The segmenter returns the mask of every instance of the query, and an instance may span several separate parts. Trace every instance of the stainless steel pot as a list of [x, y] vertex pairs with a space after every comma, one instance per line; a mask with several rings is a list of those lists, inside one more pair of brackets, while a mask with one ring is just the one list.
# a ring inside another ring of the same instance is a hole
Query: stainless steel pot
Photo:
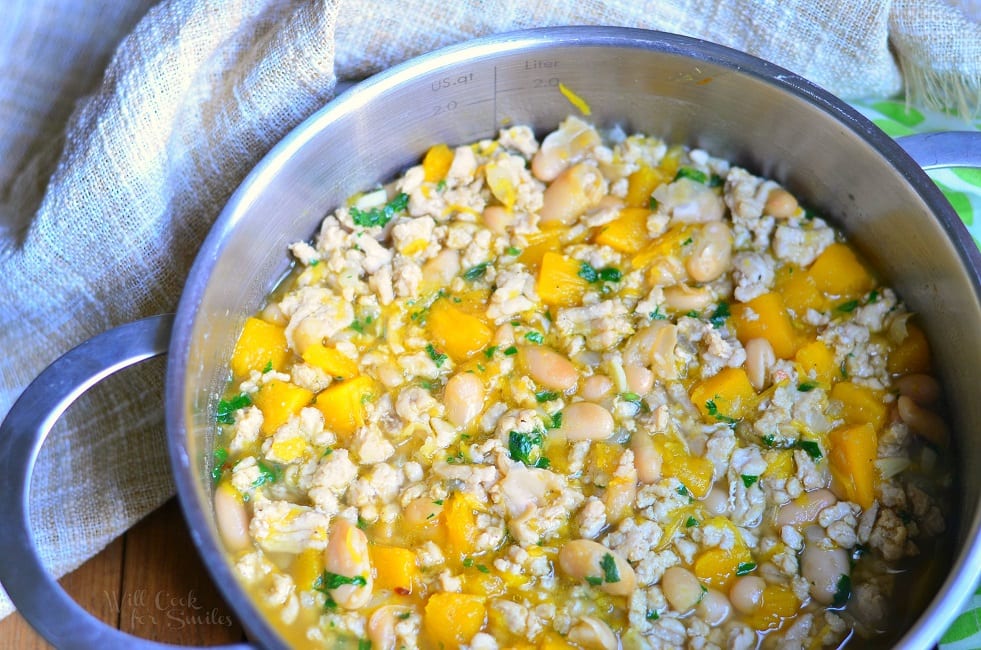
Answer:
[[[321, 218], [354, 191], [396, 175], [435, 142], [462, 143], [493, 136], [504, 124], [530, 124], [548, 130], [575, 109], [557, 88], [561, 82], [592, 107], [591, 120], [698, 146], [780, 182], [836, 222], [923, 319], [951, 405], [961, 480], [959, 518], [950, 534], [957, 538], [947, 578], [930, 603], [897, 642], [902, 647], [928, 647], [936, 641], [975, 586], [981, 571], [981, 475], [971, 467], [981, 456], [981, 401], [975, 396], [981, 352], [981, 255], [948, 203], [909, 154], [845, 104], [796, 75], [745, 54], [702, 41], [667, 34], [621, 28], [568, 27], [527, 31], [490, 37], [443, 50], [396, 67], [352, 89], [307, 120], [269, 153], [234, 195], [203, 244], [192, 269], [175, 318], [159, 317], [118, 328], [80, 346], [47, 370], [13, 407], [0, 431], [0, 528], [3, 532], [0, 579], [20, 611], [48, 640], [60, 647], [132, 648], [144, 643], [104, 626], [71, 601], [40, 565], [29, 530], [27, 501], [34, 460], [52, 423], [80, 392], [114, 370], [163, 352], [169, 339], [166, 402], [168, 440], [175, 482], [194, 540], [214, 579], [257, 645], [279, 648], [283, 643], [236, 581], [221, 546], [213, 518], [210, 467], [216, 404], [228, 378], [227, 362], [244, 318], [255, 310], [289, 265], [287, 244], [312, 236]], [[928, 165], [955, 164], [981, 166], [981, 133], [916, 138], [906, 144]]]

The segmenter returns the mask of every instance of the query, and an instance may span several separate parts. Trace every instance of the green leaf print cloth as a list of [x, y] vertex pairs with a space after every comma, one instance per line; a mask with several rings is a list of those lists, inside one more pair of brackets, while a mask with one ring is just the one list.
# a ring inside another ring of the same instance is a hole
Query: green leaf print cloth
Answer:
[[[895, 137], [932, 131], [981, 130], [981, 119], [972, 123], [944, 113], [926, 111], [906, 106], [905, 102], [893, 100], [875, 100], [851, 103], [855, 108], [890, 136]], [[928, 173], [950, 202], [976, 242], [981, 248], [981, 169], [969, 168], [932, 169]], [[981, 650], [981, 587], [965, 604], [963, 610], [940, 640], [939, 650]]]

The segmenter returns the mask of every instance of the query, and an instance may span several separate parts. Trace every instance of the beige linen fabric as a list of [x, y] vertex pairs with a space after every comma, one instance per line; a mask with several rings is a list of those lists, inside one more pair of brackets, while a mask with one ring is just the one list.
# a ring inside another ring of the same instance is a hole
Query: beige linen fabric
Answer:
[[[0, 416], [4, 415], [30, 380], [66, 349], [116, 324], [174, 309], [196, 249], [230, 193], [272, 144], [332, 96], [336, 78], [359, 78], [420, 53], [482, 34], [542, 25], [603, 23], [660, 29], [707, 38], [770, 59], [845, 97], [892, 95], [904, 87], [900, 66], [889, 50], [893, 43], [904, 69], [926, 68], [914, 91], [963, 92], [963, 106], [977, 110], [978, 42], [961, 43], [964, 16], [938, 0], [748, 0], [562, 1], [330, 0], [126, 0], [6, 0], [0, 34], [0, 340], [5, 357], [0, 365]], [[72, 570], [172, 494], [162, 428], [162, 362], [152, 362], [105, 382], [69, 410], [43, 448], [33, 483], [32, 520], [41, 554], [56, 576]], [[8, 600], [0, 596], [0, 616], [12, 611]], [[916, 19], [925, 6], [928, 24]]]

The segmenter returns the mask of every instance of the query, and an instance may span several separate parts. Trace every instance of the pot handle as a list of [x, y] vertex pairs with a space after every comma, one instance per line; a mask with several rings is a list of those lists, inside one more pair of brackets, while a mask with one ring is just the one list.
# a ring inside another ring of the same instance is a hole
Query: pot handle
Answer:
[[[109, 330], [84, 342], [57, 359], [34, 380], [17, 400], [0, 426], [0, 523], [0, 582], [25, 619], [48, 641], [58, 648], [161, 649], [175, 646], [137, 638], [106, 625], [75, 603], [45, 569], [39, 556], [30, 527], [29, 498], [31, 479], [41, 446], [56, 421], [79, 396], [101, 380], [117, 371], [167, 352], [174, 315], [161, 315], [137, 321]], [[224, 648], [246, 649], [249, 645], [232, 645]]]
[[949, 132], [933, 132], [903, 136], [895, 139], [923, 170], [947, 167], [972, 167], [981, 168], [981, 132], [963, 131], [951, 131]]

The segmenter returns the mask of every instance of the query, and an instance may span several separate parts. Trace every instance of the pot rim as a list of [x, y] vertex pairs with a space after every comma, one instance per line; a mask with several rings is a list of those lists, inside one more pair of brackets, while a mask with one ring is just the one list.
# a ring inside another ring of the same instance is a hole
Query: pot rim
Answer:
[[[256, 196], [272, 183], [287, 160], [334, 120], [354, 112], [399, 85], [467, 59], [561, 46], [630, 48], [662, 52], [722, 66], [753, 77], [797, 97], [835, 118], [836, 122], [877, 150], [925, 202], [945, 231], [970, 276], [976, 297], [981, 295], [981, 254], [962, 222], [931, 179], [896, 142], [845, 102], [793, 72], [744, 52], [704, 40], [670, 33], [629, 27], [595, 26], [556, 26], [508, 32], [473, 39], [415, 57], [368, 78], [324, 105], [292, 130], [266, 153], [231, 195], [199, 249], [180, 298], [168, 355], [165, 397], [165, 410], [169, 457], [180, 503], [194, 542], [215, 583], [251, 637], [266, 647], [285, 647], [284, 642], [238, 582], [214, 528], [208, 488], [195, 473], [196, 461], [190, 458], [187, 443], [188, 424], [183, 400], [189, 373], [187, 354], [196, 311], [224, 244]], [[953, 620], [981, 577], [981, 508], [961, 526], [965, 544], [937, 594], [899, 641], [902, 646], [928, 647], [936, 641]]]

